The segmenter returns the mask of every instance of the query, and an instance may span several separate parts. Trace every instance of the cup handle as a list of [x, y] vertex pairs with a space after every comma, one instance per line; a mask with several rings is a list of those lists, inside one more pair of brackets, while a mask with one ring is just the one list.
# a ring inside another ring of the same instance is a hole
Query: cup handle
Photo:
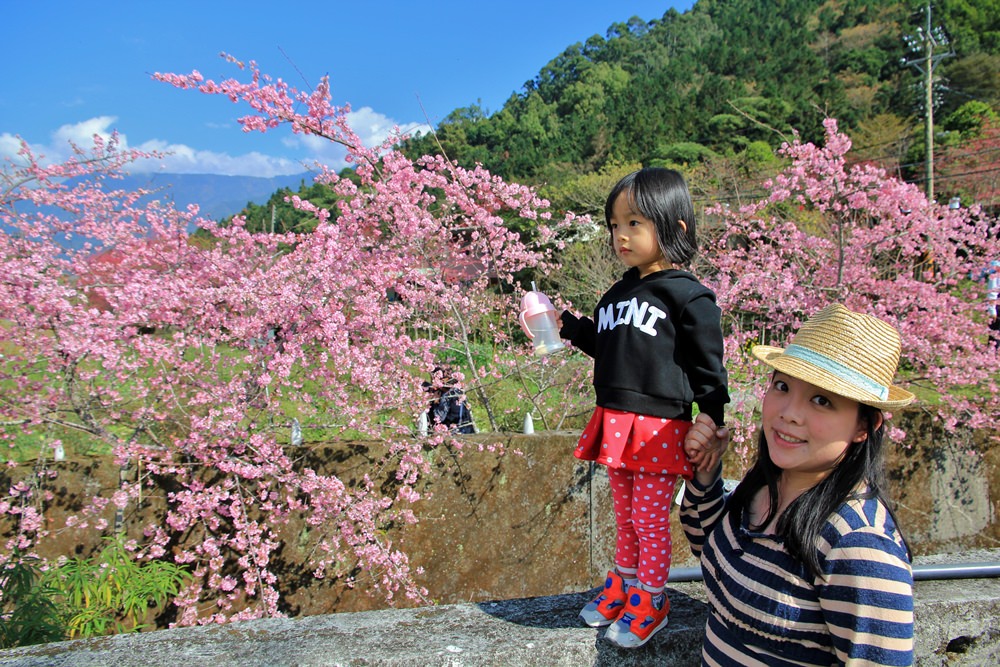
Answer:
[[518, 317], [521, 327], [530, 340], [535, 338], [534, 334], [530, 330], [526, 322], [525, 317], [525, 313], [521, 312]]

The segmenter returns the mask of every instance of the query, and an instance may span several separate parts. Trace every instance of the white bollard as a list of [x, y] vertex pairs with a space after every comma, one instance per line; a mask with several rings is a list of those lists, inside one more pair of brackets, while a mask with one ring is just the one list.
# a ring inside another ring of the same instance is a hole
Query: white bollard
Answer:
[[523, 424], [523, 434], [534, 434], [534, 430], [533, 419], [530, 412], [526, 413]]
[[424, 437], [428, 435], [428, 420], [426, 411], [421, 413], [418, 419], [417, 426], [418, 436]]

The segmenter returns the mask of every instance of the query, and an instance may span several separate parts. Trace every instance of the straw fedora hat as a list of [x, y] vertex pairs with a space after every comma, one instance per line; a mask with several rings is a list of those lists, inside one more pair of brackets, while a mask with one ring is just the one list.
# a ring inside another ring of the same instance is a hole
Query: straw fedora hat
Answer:
[[824, 308], [804, 323], [785, 349], [757, 344], [752, 350], [754, 356], [777, 370], [839, 395], [877, 408], [890, 410], [902, 407], [914, 400], [914, 394], [892, 384], [901, 353], [900, 339], [897, 330], [887, 323], [870, 315], [852, 312], [842, 305], [834, 304]]

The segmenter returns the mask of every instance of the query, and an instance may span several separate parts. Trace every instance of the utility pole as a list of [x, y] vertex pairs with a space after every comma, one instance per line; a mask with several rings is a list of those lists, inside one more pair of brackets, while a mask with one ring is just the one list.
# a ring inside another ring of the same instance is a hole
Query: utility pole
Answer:
[[935, 53], [935, 49], [949, 46], [949, 40], [943, 29], [939, 26], [932, 28], [932, 6], [930, 0], [928, 0], [924, 12], [926, 20], [925, 26], [918, 27], [915, 35], [904, 35], [904, 40], [915, 57], [910, 60], [904, 58], [902, 62], [917, 69], [924, 77], [924, 88], [926, 163], [926, 193], [929, 201], [934, 201], [934, 71], [938, 63], [945, 58], [954, 55], [952, 50], [942, 53]]

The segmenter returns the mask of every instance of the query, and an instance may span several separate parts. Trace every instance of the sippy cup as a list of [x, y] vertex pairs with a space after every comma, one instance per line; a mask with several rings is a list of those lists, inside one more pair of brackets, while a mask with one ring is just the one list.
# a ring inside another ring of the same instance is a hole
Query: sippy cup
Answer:
[[555, 309], [547, 296], [537, 291], [533, 281], [532, 291], [525, 294], [521, 302], [521, 311], [519, 315], [519, 322], [526, 335], [532, 340], [535, 355], [546, 355], [565, 347], [558, 333]]

